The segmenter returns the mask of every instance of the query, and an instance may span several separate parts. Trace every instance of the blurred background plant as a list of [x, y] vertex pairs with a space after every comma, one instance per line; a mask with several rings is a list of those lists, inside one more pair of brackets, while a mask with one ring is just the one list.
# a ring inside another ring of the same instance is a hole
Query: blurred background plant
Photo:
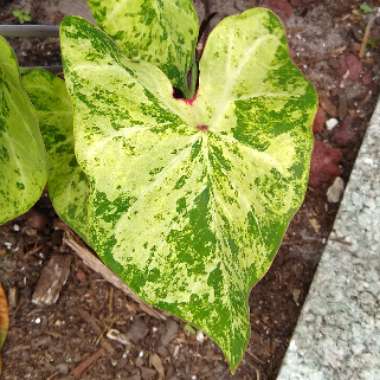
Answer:
[[28, 23], [28, 22], [32, 21], [32, 17], [30, 13], [31, 12], [26, 11], [22, 9], [15, 9], [12, 11], [12, 15], [17, 19], [20, 24]]

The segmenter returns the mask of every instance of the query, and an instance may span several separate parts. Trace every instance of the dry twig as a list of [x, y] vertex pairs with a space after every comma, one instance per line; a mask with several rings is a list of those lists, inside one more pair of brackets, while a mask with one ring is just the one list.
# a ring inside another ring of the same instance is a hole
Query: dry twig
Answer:
[[104, 355], [106, 354], [106, 352], [104, 348], [100, 348], [94, 353], [85, 359], [76, 367], [71, 371], [71, 375], [76, 379], [78, 379], [99, 359]]
[[247, 350], [247, 354], [257, 362], [263, 365], [266, 363], [252, 352], [253, 351]]
[[134, 301], [139, 304], [142, 310], [149, 315], [157, 319], [166, 320], [166, 316], [162, 313], [155, 310], [146, 304], [134, 294], [124, 282], [123, 282], [109, 269], [98, 259], [96, 258], [90, 250], [80, 243], [77, 240], [72, 232], [67, 228], [65, 228], [65, 233], [63, 241], [79, 258], [81, 258], [84, 264], [94, 271], [99, 274], [107, 281], [117, 288], [124, 292], [127, 295]]
[[372, 28], [376, 20], [380, 15], [380, 7], [373, 12], [369, 18], [363, 39], [361, 45], [359, 56], [361, 59], [365, 57], [366, 50], [371, 33]]

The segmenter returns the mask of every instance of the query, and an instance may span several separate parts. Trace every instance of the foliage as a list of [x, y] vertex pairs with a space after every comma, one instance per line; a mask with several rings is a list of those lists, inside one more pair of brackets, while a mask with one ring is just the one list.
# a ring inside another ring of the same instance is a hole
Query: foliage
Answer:
[[32, 21], [32, 18], [30, 13], [29, 12], [22, 9], [15, 9], [12, 11], [12, 15], [17, 19], [20, 24], [24, 24], [24, 23]]
[[373, 12], [374, 8], [366, 3], [367, 2], [365, 2], [360, 5], [360, 10], [365, 14], [369, 14]]
[[[61, 39], [68, 93], [64, 81], [43, 70], [28, 70], [23, 73], [22, 83], [14, 54], [5, 40], [0, 39], [0, 168], [3, 177], [0, 186], [0, 224], [28, 210], [41, 194], [48, 173], [48, 190], [55, 210], [139, 296], [149, 303], [181, 318], [206, 332], [222, 349], [233, 371], [243, 356], [250, 334], [248, 297], [251, 289], [268, 270], [290, 221], [302, 202], [307, 184], [312, 144], [311, 123], [316, 111], [317, 99], [314, 88], [306, 81], [290, 60], [284, 29], [277, 17], [268, 10], [259, 7], [225, 19], [210, 34], [200, 65], [199, 89], [191, 99], [175, 99], [172, 86], [181, 88], [187, 98], [192, 97], [194, 89], [188, 83], [188, 72], [195, 67], [194, 54], [198, 33], [198, 20], [191, 1], [158, 2], [149, 0], [89, 0], [95, 17], [112, 38], [81, 18], [67, 17], [61, 27]], [[5, 335], [5, 317], [0, 314], [0, 347]], [[3, 305], [0, 292], [0, 313]]]
[[[3, 346], [5, 342], [8, 331], [9, 325], [8, 306], [4, 290], [1, 284], [0, 285], [0, 353]], [[1, 376], [2, 368], [2, 364], [1, 355], [0, 357], [0, 374]]]
[[22, 214], [31, 208], [41, 195], [46, 182], [47, 175], [45, 157], [45, 151], [39, 128], [38, 121], [32, 105], [21, 84], [18, 65], [13, 51], [4, 38], [0, 37], [0, 171], [1, 175], [0, 188], [0, 225]]
[[95, 18], [101, 27], [114, 38], [127, 56], [132, 59], [141, 59], [159, 66], [172, 82], [174, 86], [182, 90], [187, 97], [191, 97], [193, 89], [189, 87], [187, 78], [189, 70], [194, 66], [195, 46], [197, 41], [199, 24], [197, 15], [192, 0], [159, 1], [153, 0], [89, 0], [88, 2]]
[[[251, 289], [266, 273], [277, 251], [290, 220], [302, 202], [307, 184], [312, 144], [311, 123], [316, 111], [317, 98], [314, 90], [290, 60], [284, 29], [277, 17], [268, 10], [256, 8], [239, 15], [226, 18], [210, 34], [200, 65], [199, 91], [193, 100], [174, 99], [170, 75], [148, 62], [136, 61], [100, 30], [78, 17], [66, 17], [61, 27], [61, 41], [66, 80], [75, 111], [74, 118], [75, 153], [83, 174], [83, 196], [88, 193], [88, 202], [78, 201], [79, 208], [86, 213], [78, 218], [80, 226], [72, 224], [76, 210], [70, 215], [72, 206], [65, 194], [58, 211], [85, 239], [108, 265], [144, 300], [185, 320], [202, 329], [221, 347], [233, 370], [240, 362], [249, 339], [248, 295]], [[82, 175], [75, 162], [68, 159], [72, 156], [72, 142], [67, 145], [65, 162], [73, 162], [74, 176], [68, 169], [68, 182]], [[48, 188], [65, 186], [58, 177], [53, 175]], [[63, 141], [69, 141], [71, 130], [68, 125], [59, 130], [64, 134]]]
[[88, 197], [88, 185], [86, 177], [77, 164], [74, 152], [73, 129], [73, 112], [71, 103], [63, 80], [45, 70], [36, 69], [24, 71], [22, 78], [22, 83], [32, 102], [37, 112], [41, 130], [48, 156], [48, 192], [54, 208], [60, 217], [68, 224], [85, 240], [88, 235], [86, 228], [87, 224], [86, 205]]

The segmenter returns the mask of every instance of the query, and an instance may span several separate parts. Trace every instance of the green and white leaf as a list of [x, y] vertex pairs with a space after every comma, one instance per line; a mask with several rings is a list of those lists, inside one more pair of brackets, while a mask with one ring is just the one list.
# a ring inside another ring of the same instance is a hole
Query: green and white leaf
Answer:
[[199, 21], [192, 0], [174, 0], [168, 1], [158, 0], [89, 0], [88, 2], [95, 18], [101, 27], [116, 40], [118, 44], [129, 58], [144, 60], [159, 66], [172, 82], [174, 86], [182, 90], [187, 96], [191, 96], [187, 81], [187, 75], [194, 64], [195, 48], [198, 37]]
[[88, 177], [91, 186], [89, 202], [89, 227], [93, 247], [105, 262], [144, 300], [189, 322], [206, 332], [221, 347], [233, 371], [242, 359], [250, 334], [248, 297], [252, 287], [262, 278], [269, 268], [291, 219], [303, 201], [307, 184], [312, 146], [311, 123], [316, 112], [317, 98], [314, 88], [305, 79], [290, 59], [283, 26], [274, 14], [264, 8], [257, 8], [226, 18], [210, 34], [200, 65], [200, 85], [196, 99], [191, 103], [173, 98], [171, 83], [163, 72], [148, 63], [136, 63], [127, 58], [106, 35], [80, 18], [70, 17], [65, 19], [61, 28], [61, 40], [66, 79], [75, 110], [74, 121], [75, 149], [79, 164]]
[[0, 225], [28, 211], [40, 197], [45, 186], [47, 177], [45, 149], [39, 129], [38, 120], [31, 103], [20, 82], [20, 75], [16, 57], [12, 49], [5, 39], [0, 36], [0, 179]]
[[73, 132], [73, 111], [69, 95], [66, 89], [64, 81], [46, 70], [26, 70], [22, 76], [22, 83], [36, 109], [42, 134], [48, 154], [48, 192], [54, 208], [59, 216], [79, 234], [84, 240], [88, 240], [87, 221], [87, 204], [89, 189], [87, 178], [77, 163], [74, 151]]

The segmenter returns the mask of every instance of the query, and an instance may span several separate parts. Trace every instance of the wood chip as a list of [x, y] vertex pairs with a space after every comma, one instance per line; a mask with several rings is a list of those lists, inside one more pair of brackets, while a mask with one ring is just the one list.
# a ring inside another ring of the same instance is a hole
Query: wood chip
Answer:
[[7, 253], [6, 249], [4, 247], [0, 247], [0, 257], [4, 257]]
[[164, 334], [161, 337], [161, 344], [165, 347], [167, 347], [171, 341], [175, 338], [179, 330], [179, 328], [178, 323], [173, 320], [169, 320], [166, 325], [166, 329]]
[[321, 229], [321, 226], [316, 218], [311, 218], [310, 217], [309, 222], [313, 229], [315, 233], [319, 234]]
[[338, 112], [337, 108], [330, 100], [327, 96], [320, 95], [320, 103], [322, 108], [332, 117], [336, 117], [338, 116]]
[[130, 325], [127, 334], [128, 340], [129, 340], [135, 343], [138, 343], [146, 337], [149, 332], [149, 328], [145, 322], [140, 318], [138, 318]]
[[55, 304], [57, 301], [70, 273], [70, 267], [72, 259], [72, 255], [54, 254], [50, 259], [43, 269], [33, 294], [32, 299], [33, 304], [40, 306], [46, 306]]
[[126, 335], [122, 333], [116, 329], [110, 329], [107, 333], [106, 335], [108, 339], [115, 341], [127, 347], [131, 345], [131, 343]]
[[10, 287], [8, 291], [8, 298], [9, 308], [11, 309], [15, 309], [17, 305], [17, 288], [15, 287]]
[[348, 113], [348, 104], [347, 97], [345, 93], [343, 93], [339, 95], [339, 102], [338, 115], [340, 120], [344, 120]]
[[143, 380], [154, 380], [156, 376], [156, 371], [150, 368], [145, 367], [141, 367], [141, 373]]
[[156, 354], [154, 353], [150, 355], [150, 365], [155, 368], [159, 375], [159, 379], [157, 380], [161, 380], [165, 379], [165, 372], [164, 367], [162, 363], [161, 358]]

